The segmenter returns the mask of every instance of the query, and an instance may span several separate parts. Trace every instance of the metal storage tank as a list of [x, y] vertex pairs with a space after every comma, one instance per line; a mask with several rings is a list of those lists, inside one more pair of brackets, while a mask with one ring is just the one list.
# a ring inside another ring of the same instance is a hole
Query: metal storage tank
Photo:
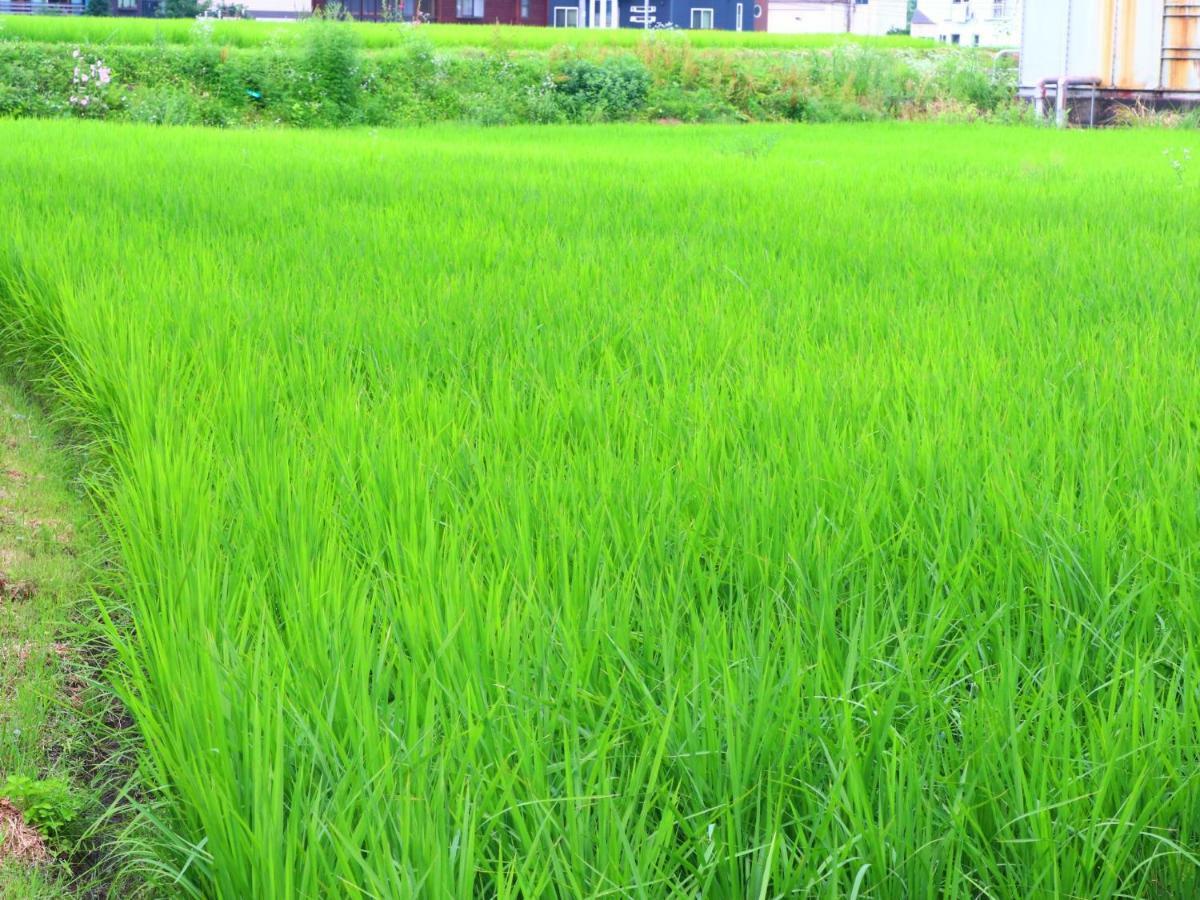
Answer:
[[1153, 108], [1168, 108], [1200, 104], [1200, 0], [1038, 0], [1026, 4], [1022, 33], [1020, 80], [1022, 96], [1037, 102], [1069, 98], [1076, 118], [1087, 122], [1094, 97], [1096, 104], [1095, 115], [1104, 118], [1115, 103], [1140, 103]]

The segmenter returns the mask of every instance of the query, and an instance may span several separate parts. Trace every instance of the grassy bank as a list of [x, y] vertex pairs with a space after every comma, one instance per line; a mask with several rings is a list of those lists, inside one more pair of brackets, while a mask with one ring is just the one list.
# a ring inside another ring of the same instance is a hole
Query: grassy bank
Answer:
[[215, 132], [72, 123], [0, 123], [4, 143], [44, 150], [0, 159], [3, 263], [12, 285], [1, 306], [23, 352], [52, 366], [54, 402], [86, 426], [113, 474], [100, 497], [136, 628], [119, 636], [124, 688], [144, 739], [143, 778], [159, 788], [157, 855], [176, 891], [201, 896], [807, 896], [1186, 897], [1199, 893], [1200, 788], [1197, 784], [1200, 537], [1195, 243], [1182, 240], [1200, 212], [1200, 185], [1177, 135], [935, 127], [455, 129], [327, 133]]
[[[879, 49], [932, 49], [939, 46], [929, 41], [902, 36], [873, 37], [842, 35], [783, 35], [752, 32], [708, 31], [654, 31], [650, 35], [635, 29], [560, 29], [524, 26], [433, 24], [427, 25], [355, 23], [350, 26], [364, 48], [375, 50], [401, 47], [415, 32], [439, 48], [469, 47], [514, 50], [546, 50], [558, 48], [632, 48], [648, 39], [699, 48], [734, 49], [820, 49], [844, 46], [855, 46]], [[297, 24], [226, 20], [200, 24], [192, 20], [27, 16], [0, 16], [0, 40], [107, 45], [190, 45], [213, 42], [223, 46], [242, 48], [295, 44], [297, 37]]]
[[[230, 48], [215, 34], [185, 44], [101, 45], [0, 41], [0, 115], [105, 119], [143, 123], [266, 126], [404, 125], [448, 121], [495, 125], [665, 119], [689, 122], [826, 121], [892, 118], [1021, 119], [1028, 111], [1014, 104], [1015, 74], [1010, 62], [994, 67], [989, 55], [971, 51], [876, 50], [852, 42], [831, 48], [787, 51], [709, 50], [698, 48], [687, 39], [642, 40], [627, 48], [598, 46], [536, 50], [440, 48], [427, 28], [387, 30], [398, 42], [391, 50], [366, 51], [359, 37], [363, 29], [335, 23], [307, 23], [288, 26], [289, 41], [248, 49]], [[145, 22], [146, 30], [163, 23]]]
[[0, 383], [0, 896], [14, 900], [60, 897], [92, 889], [105, 880], [93, 826], [124, 780], [112, 767], [118, 724], [109, 692], [92, 680], [99, 662], [94, 623], [97, 614], [90, 599], [98, 557], [97, 539], [76, 484], [77, 460], [57, 447], [40, 415], [18, 391]]

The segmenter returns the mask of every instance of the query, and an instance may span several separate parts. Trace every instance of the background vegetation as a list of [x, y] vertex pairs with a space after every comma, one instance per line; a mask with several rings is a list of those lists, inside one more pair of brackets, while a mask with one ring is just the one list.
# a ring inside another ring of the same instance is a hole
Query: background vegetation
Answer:
[[47, 397], [89, 435], [104, 523], [115, 544], [114, 587], [137, 628], [117, 633], [124, 693], [141, 729], [150, 839], [134, 845], [172, 896], [458, 896], [1195, 897], [1198, 827], [1200, 505], [1195, 243], [1185, 239], [1200, 210], [1195, 138], [1167, 132], [1072, 133], [911, 125], [806, 128], [604, 128], [222, 133], [64, 122], [0, 123], [4, 146], [39, 148], [0, 158], [3, 351], [24, 359]]
[[[639, 34], [627, 48], [590, 43], [556, 46], [547, 51], [511, 49], [507, 30], [487, 49], [443, 48], [433, 27], [361, 26], [312, 21], [276, 32], [243, 22], [252, 35], [287, 35], [245, 50], [224, 42], [242, 33], [187, 22], [174, 33], [187, 41], [83, 44], [32, 41], [14, 31], [11, 18], [0, 32], [0, 115], [102, 118], [146, 123], [275, 126], [397, 125], [449, 121], [500, 124], [670, 119], [691, 122], [871, 120], [881, 118], [1024, 119], [1029, 111], [1014, 104], [1015, 73], [1010, 60], [994, 67], [990, 55], [971, 51], [877, 49], [847, 40], [826, 48], [788, 51], [700, 49], [691, 39], [673, 35], [648, 39]], [[94, 77], [85, 85], [76, 70], [102, 63], [112, 80], [100, 89]], [[363, 35], [386, 34], [390, 48], [367, 52], [362, 46]], [[127, 33], [148, 35], [178, 23], [145, 21]], [[488, 29], [465, 26], [448, 34], [491, 35]], [[581, 29], [532, 29], [537, 34], [580, 33]], [[56, 20], [29, 33], [49, 37]], [[126, 22], [114, 23], [113, 36], [127, 36]], [[103, 39], [102, 23], [90, 27], [92, 36]]]

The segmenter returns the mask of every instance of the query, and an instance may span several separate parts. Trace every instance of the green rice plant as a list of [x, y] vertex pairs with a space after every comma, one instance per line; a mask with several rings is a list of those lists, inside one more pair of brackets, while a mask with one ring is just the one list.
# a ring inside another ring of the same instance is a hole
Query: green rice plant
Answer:
[[[689, 31], [646, 33], [637, 29], [569, 29], [527, 26], [388, 23], [356, 23], [352, 25], [364, 48], [375, 50], [402, 46], [411, 34], [419, 33], [440, 47], [499, 47], [510, 50], [545, 50], [557, 47], [636, 47], [647, 41], [679, 43], [700, 48], [806, 49], [853, 46], [895, 49], [938, 49], [934, 42], [902, 36], [875, 37], [840, 35], [782, 35], [763, 32]], [[193, 21], [164, 19], [14, 16], [0, 16], [0, 39], [60, 43], [141, 44], [190, 44], [208, 41], [231, 47], [256, 47], [271, 43], [288, 44], [299, 40], [296, 24], [224, 19], [199, 26]]]
[[94, 495], [114, 549], [111, 590], [123, 693], [140, 728], [145, 833], [130, 849], [170, 894], [213, 897], [1191, 897], [1200, 893], [1200, 702], [1199, 333], [1195, 326], [1200, 188], [1176, 178], [1161, 151], [1197, 145], [1187, 132], [1092, 133], [900, 124], [802, 128], [624, 126], [237, 133], [27, 120], [0, 123], [5, 146], [40, 148], [0, 159], [0, 346], [92, 440]]

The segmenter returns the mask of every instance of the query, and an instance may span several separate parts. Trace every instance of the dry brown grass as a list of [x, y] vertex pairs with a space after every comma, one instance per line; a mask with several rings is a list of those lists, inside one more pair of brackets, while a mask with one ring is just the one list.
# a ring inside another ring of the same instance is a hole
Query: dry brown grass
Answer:
[[6, 799], [0, 798], [0, 865], [11, 862], [33, 865], [47, 860], [50, 855], [44, 840], [38, 832], [26, 822], [20, 811]]

